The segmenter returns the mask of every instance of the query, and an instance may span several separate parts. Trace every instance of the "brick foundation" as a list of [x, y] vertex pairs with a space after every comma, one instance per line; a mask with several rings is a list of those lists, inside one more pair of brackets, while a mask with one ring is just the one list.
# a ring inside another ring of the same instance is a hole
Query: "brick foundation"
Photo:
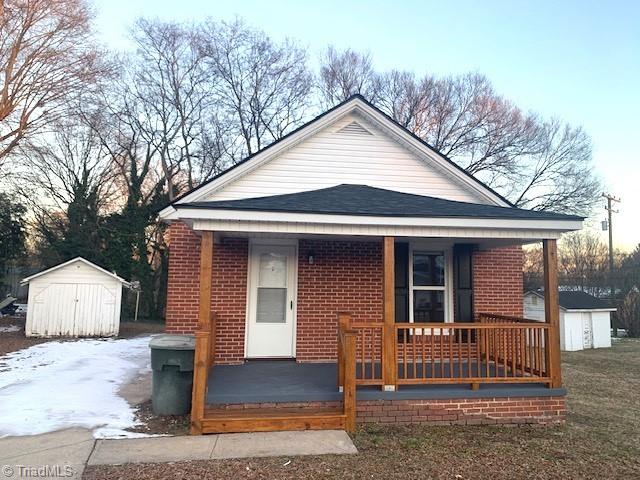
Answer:
[[[443, 425], [479, 425], [502, 424], [541, 424], [545, 425], [560, 424], [564, 422], [566, 413], [565, 398], [561, 396], [543, 397], [468, 398], [464, 399], [424, 400], [369, 400], [357, 402], [357, 422], [361, 424], [370, 423]], [[337, 408], [341, 406], [340, 402], [289, 402], [285, 403], [265, 403], [210, 405], [209, 408], [233, 409], [248, 410], [266, 408], [307, 408], [330, 407]]]

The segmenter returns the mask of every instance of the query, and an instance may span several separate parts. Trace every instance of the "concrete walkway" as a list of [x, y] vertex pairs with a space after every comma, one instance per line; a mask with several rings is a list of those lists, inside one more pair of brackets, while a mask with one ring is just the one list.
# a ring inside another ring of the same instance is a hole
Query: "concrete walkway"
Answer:
[[22, 478], [27, 477], [50, 478], [62, 477], [80, 479], [86, 465], [109, 465], [129, 463], [151, 463], [255, 457], [336, 454], [356, 454], [357, 450], [346, 432], [337, 430], [290, 432], [273, 432], [174, 437], [154, 437], [131, 439], [94, 440], [90, 431], [82, 429], [70, 429], [41, 435], [22, 437], [7, 437], [0, 440], [0, 474], [6, 478]]

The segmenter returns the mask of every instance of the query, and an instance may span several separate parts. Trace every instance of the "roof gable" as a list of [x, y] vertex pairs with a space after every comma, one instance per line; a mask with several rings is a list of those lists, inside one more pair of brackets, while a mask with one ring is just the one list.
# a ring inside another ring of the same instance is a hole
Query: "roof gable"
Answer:
[[100, 272], [101, 273], [113, 278], [117, 280], [123, 284], [128, 286], [129, 282], [118, 276], [114, 273], [110, 272], [99, 266], [81, 257], [77, 257], [75, 258], [52, 267], [25, 278], [21, 282], [22, 285], [29, 283], [33, 279], [43, 276], [71, 265], [79, 262]]
[[[346, 182], [363, 183], [377, 187], [453, 200], [511, 207], [509, 202], [359, 96], [354, 96], [262, 150], [176, 200], [174, 204], [216, 200], [226, 200], [282, 194], [329, 187]], [[174, 210], [170, 206], [161, 212], [161, 217], [165, 217]]]

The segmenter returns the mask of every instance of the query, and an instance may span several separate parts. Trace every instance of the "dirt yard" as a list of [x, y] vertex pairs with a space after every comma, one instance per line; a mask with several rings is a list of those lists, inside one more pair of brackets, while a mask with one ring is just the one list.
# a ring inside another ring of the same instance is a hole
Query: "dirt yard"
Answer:
[[335, 456], [257, 459], [221, 461], [91, 467], [86, 470], [83, 478], [95, 480], [133, 478], [144, 479], [202, 478], [285, 479], [362, 479], [427, 478], [450, 479], [589, 479], [640, 478], [640, 340], [627, 339], [616, 342], [613, 348], [563, 354], [564, 382], [569, 391], [567, 424], [562, 427], [457, 427], [371, 427], [359, 430], [353, 439], [361, 454], [355, 456]]

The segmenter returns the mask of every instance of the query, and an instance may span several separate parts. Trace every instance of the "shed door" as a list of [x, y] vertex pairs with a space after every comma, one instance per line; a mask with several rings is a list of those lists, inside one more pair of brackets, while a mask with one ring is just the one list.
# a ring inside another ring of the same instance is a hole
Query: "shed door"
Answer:
[[39, 335], [85, 336], [110, 334], [114, 332], [114, 326], [116, 302], [115, 294], [99, 284], [71, 284], [55, 283], [50, 285], [35, 298], [34, 324], [33, 331]]
[[32, 331], [40, 335], [60, 335], [69, 336], [73, 335], [74, 330], [75, 312], [75, 302], [77, 285], [73, 284], [51, 284], [38, 294], [34, 301], [33, 324]]
[[115, 295], [100, 284], [77, 284], [76, 301], [76, 306], [74, 328], [74, 335], [84, 336], [109, 334], [113, 332], [113, 324], [115, 316]]
[[593, 348], [593, 331], [592, 326], [591, 317], [590, 313], [582, 313], [583, 339], [583, 348], [587, 349], [588, 348]]

